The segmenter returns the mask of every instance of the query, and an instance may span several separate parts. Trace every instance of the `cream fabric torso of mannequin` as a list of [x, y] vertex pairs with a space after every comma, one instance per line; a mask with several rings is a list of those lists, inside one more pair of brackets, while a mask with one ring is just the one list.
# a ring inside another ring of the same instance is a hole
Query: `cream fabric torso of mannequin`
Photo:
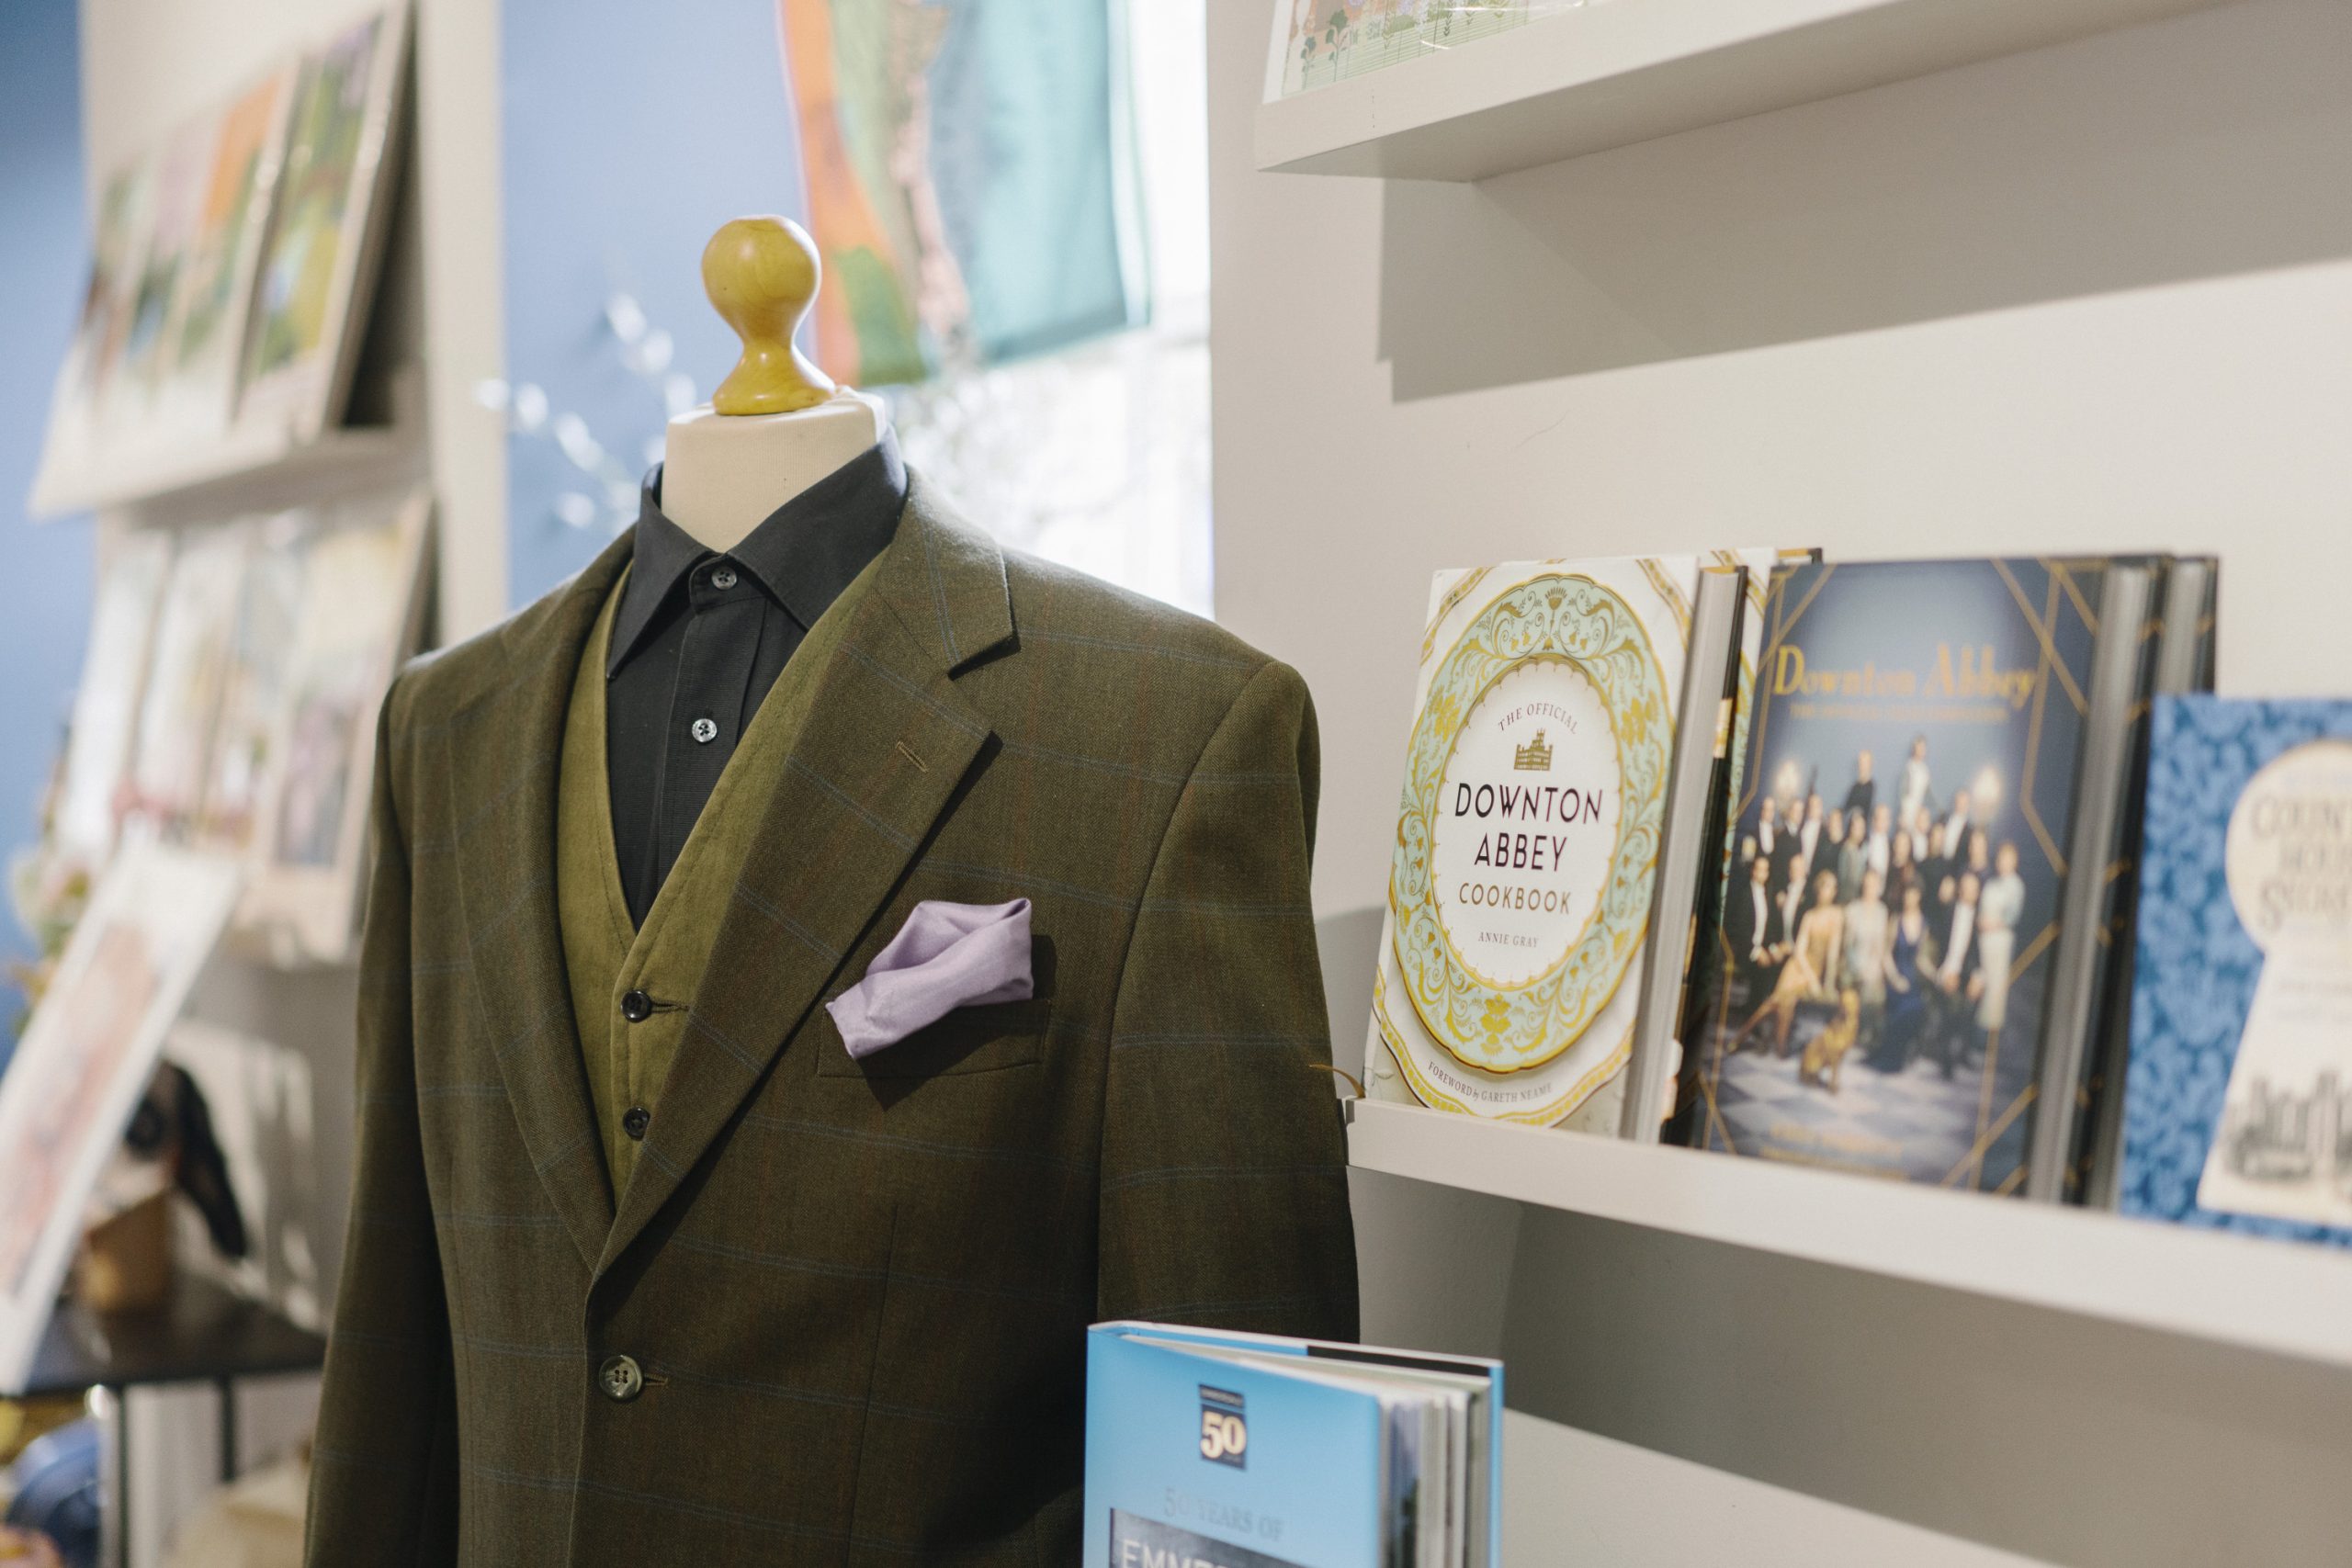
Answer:
[[814, 407], [789, 412], [749, 416], [723, 414], [706, 405], [669, 422], [660, 502], [663, 513], [705, 547], [722, 553], [730, 550], [776, 510], [877, 444], [888, 423], [877, 400], [842, 389]]

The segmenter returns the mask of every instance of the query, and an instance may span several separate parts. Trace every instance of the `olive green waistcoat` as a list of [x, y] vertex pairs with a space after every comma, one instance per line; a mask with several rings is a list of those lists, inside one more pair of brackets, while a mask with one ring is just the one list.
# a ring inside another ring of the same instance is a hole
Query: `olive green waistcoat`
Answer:
[[[559, 780], [557, 880], [560, 933], [585, 1072], [614, 1195], [626, 1193], [648, 1121], [630, 1112], [659, 1113], [659, 1098], [728, 902], [735, 867], [749, 849], [853, 608], [876, 573], [876, 558], [822, 615], [775, 681], [730, 757], [639, 931], [632, 926], [623, 888], [611, 816], [606, 748], [605, 673], [611, 625], [629, 577], [624, 570], [609, 594], [577, 665], [565, 728]], [[623, 999], [642, 991], [652, 1010], [639, 1020], [628, 1018]]]

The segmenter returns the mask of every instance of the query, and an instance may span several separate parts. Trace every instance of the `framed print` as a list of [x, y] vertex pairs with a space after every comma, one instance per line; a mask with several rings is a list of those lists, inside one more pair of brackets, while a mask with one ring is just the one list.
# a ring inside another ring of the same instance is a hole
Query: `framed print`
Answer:
[[172, 836], [184, 832], [194, 819], [210, 765], [209, 750], [236, 626], [237, 611], [254, 541], [252, 531], [240, 523], [205, 527], [189, 533], [175, 555], [153, 634], [147, 678], [141, 694], [126, 813]]
[[131, 280], [129, 310], [119, 366], [107, 385], [102, 423], [113, 443], [146, 445], [155, 437], [148, 424], [170, 355], [172, 318], [186, 263], [196, 239], [204, 185], [221, 117], [217, 113], [195, 118], [178, 128], [155, 154], [152, 202], [143, 253]]
[[407, 50], [407, 7], [399, 5], [352, 26], [304, 59], [293, 96], [268, 232], [263, 246], [246, 340], [236, 423], [278, 422], [295, 440], [308, 440], [340, 417], [349, 383], [387, 220], [396, 111]]
[[101, 860], [111, 850], [119, 823], [146, 675], [153, 632], [172, 558], [174, 536], [161, 531], [126, 531], [110, 543], [103, 564], [81, 680], [74, 701], [61, 783], [52, 819], [54, 838], [76, 855]]
[[0, 1393], [21, 1389], [82, 1230], [85, 1207], [153, 1071], [164, 1038], [216, 942], [236, 897], [238, 872], [232, 863], [151, 844], [127, 847], [103, 880], [30, 1021], [0, 1086]]
[[247, 525], [254, 535], [236, 604], [220, 653], [216, 719], [206, 754], [204, 781], [195, 817], [193, 838], [205, 847], [240, 852], [249, 848], [270, 774], [276, 765], [294, 630], [298, 624], [310, 547], [318, 533], [311, 513], [297, 510], [257, 520]]
[[87, 468], [106, 436], [102, 414], [108, 386], [125, 352], [144, 255], [155, 180], [154, 159], [141, 156], [114, 170], [102, 186], [92, 240], [92, 260], [74, 333], [55, 383], [35, 495], [51, 489], [70, 476]]
[[1419, 60], [1510, 31], [1584, 0], [1275, 0], [1263, 97], [1270, 101]]
[[177, 282], [159, 374], [156, 416], [165, 439], [181, 439], [226, 428], [232, 413], [261, 245], [265, 237], [296, 73], [290, 63], [275, 70], [244, 91], [222, 114], [209, 145], [194, 210], [193, 228], [177, 271]]
[[274, 763], [254, 834], [255, 874], [239, 923], [286, 932], [298, 950], [322, 960], [339, 959], [349, 949], [364, 866], [377, 713], [397, 667], [414, 647], [421, 628], [423, 573], [430, 501], [419, 489], [354, 500], [324, 513], [305, 555], [300, 612], [293, 627]]

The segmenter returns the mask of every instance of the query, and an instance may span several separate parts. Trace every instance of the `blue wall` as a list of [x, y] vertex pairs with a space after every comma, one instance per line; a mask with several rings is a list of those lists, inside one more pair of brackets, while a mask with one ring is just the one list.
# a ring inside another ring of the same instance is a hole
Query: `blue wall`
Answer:
[[[0, 574], [6, 597], [0, 621], [0, 854], [11, 854], [36, 837], [39, 796], [56, 756], [84, 649], [92, 591], [92, 537], [85, 519], [31, 525], [23, 507], [38, 464], [52, 380], [70, 336], [87, 267], [81, 139], [76, 7], [72, 0], [9, 0], [0, 7], [0, 302], [5, 302], [6, 348], [0, 355]], [[0, 918], [0, 958], [20, 959], [32, 951], [12, 911]], [[0, 1056], [5, 1056], [20, 999], [0, 980]]]
[[[735, 361], [737, 343], [703, 298], [698, 265], [704, 243], [721, 222], [744, 213], [803, 214], [799, 155], [777, 34], [776, 0], [699, 0], [694, 5], [649, 7], [635, 0], [505, 0], [502, 17], [506, 365], [511, 381], [544, 387], [553, 413], [578, 413], [593, 435], [634, 472], [666, 419], [659, 392], [625, 367], [603, 316], [608, 297], [625, 290], [676, 341], [673, 367], [691, 376], [703, 400]], [[558, 496], [585, 487], [582, 475], [548, 439], [518, 434], [510, 443], [511, 598], [528, 603], [585, 562], [611, 536], [570, 527], [554, 513]]]

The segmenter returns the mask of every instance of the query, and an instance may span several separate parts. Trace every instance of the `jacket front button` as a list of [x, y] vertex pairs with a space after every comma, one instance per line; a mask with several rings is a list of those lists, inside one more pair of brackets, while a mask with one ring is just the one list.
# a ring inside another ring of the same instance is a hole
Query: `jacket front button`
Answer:
[[643, 1378], [639, 1365], [628, 1355], [616, 1355], [603, 1363], [598, 1375], [599, 1385], [603, 1393], [615, 1403], [627, 1404], [636, 1399], [642, 1391]]
[[626, 993], [621, 999], [621, 1009], [624, 1018], [630, 1022], [641, 1022], [650, 1016], [653, 1010], [652, 1000], [644, 990], [633, 988]]

